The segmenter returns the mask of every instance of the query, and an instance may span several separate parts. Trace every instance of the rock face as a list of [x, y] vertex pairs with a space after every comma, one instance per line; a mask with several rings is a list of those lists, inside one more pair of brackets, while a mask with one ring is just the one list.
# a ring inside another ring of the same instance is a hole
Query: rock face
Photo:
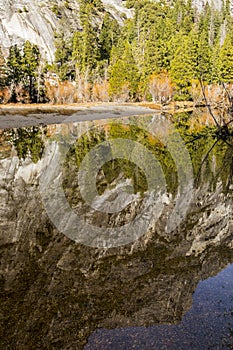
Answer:
[[24, 41], [28, 40], [38, 45], [44, 55], [49, 61], [53, 61], [55, 48], [54, 43], [54, 31], [58, 22], [50, 7], [46, 1], [37, 1], [24, 0], [22, 1], [0, 0], [0, 11], [1, 15], [0, 24], [0, 31], [1, 45], [3, 49], [8, 50], [10, 46], [16, 44], [21, 45]]
[[[171, 234], [167, 234], [164, 229], [167, 214], [172, 206], [172, 200], [168, 201], [162, 216], [155, 226], [135, 243], [123, 247], [106, 250], [88, 247], [74, 242], [59, 232], [50, 220], [43, 205], [39, 189], [39, 179], [46, 157], [34, 162], [28, 157], [24, 160], [17, 157], [28, 142], [19, 144], [14, 131], [7, 130], [1, 138], [0, 183], [0, 256], [0, 348], [25, 350], [34, 349], [82, 349], [89, 335], [98, 327], [148, 326], [154, 324], [179, 322], [192, 303], [192, 294], [200, 280], [214, 275], [233, 260], [232, 241], [233, 222], [232, 213], [232, 195], [224, 193], [221, 183], [212, 192], [206, 183], [196, 190], [186, 220]], [[63, 144], [66, 139], [67, 129], [76, 132], [72, 125], [56, 125], [46, 128], [48, 140], [44, 138], [44, 127], [37, 130], [43, 141], [39, 146], [47, 151], [58, 135], [63, 135]], [[77, 181], [71, 166], [67, 185], [67, 196], [74, 198]], [[33, 142], [31, 150], [31, 155], [38, 143]], [[10, 148], [13, 139], [15, 147]], [[92, 215], [86, 207], [86, 212]]]
[[[79, 21], [79, 2], [75, 0], [69, 0], [69, 2], [56, 0], [52, 2], [47, 0], [31, 1], [33, 0], [18, 0], [14, 1], [10, 0], [0, 0], [0, 44], [6, 55], [10, 46], [16, 44], [21, 45], [27, 40], [38, 45], [42, 54], [49, 62], [53, 61], [55, 49], [54, 40], [54, 33], [62, 27], [71, 32], [80, 28]], [[103, 2], [107, 9], [119, 22], [123, 23], [122, 16], [130, 17], [132, 13], [122, 5], [122, 1], [116, 0], [104, 0]]]
[[102, 0], [103, 3], [107, 11], [108, 11], [120, 22], [122, 22], [122, 15], [126, 16], [128, 18], [132, 17], [133, 13], [133, 11], [128, 9], [124, 6], [124, 1], [120, 0]]

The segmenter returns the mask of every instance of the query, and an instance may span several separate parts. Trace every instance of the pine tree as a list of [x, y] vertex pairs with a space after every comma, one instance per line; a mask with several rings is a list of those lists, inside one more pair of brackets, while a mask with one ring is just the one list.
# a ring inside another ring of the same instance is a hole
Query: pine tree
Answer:
[[21, 80], [22, 76], [22, 66], [21, 68], [22, 62], [22, 56], [20, 51], [17, 45], [13, 45], [15, 46], [11, 46], [9, 50], [9, 55], [7, 61], [7, 65], [10, 71], [10, 76], [9, 74], [10, 81], [16, 84]]
[[198, 27], [198, 44], [197, 67], [197, 78], [205, 81], [208, 83], [210, 83], [212, 79], [213, 59], [213, 49], [211, 46], [211, 41], [214, 42], [214, 35], [213, 28], [211, 28], [212, 19], [213, 17], [212, 13], [213, 9], [212, 10], [210, 6], [208, 1], [205, 6], [204, 10], [200, 18], [200, 21]]
[[212, 79], [211, 83], [215, 84], [219, 83], [220, 79], [220, 64], [219, 59], [220, 45], [220, 41], [218, 41], [213, 48], [212, 60], [213, 64], [212, 69]]
[[54, 69], [55, 71], [58, 75], [61, 81], [64, 81], [69, 79], [73, 77], [74, 75], [74, 69], [72, 59], [72, 44], [71, 40], [67, 39], [62, 31], [61, 33], [57, 34], [56, 35], [55, 43], [56, 49], [55, 56]]
[[125, 42], [123, 54], [120, 58], [119, 56], [119, 52], [116, 48], [112, 56], [112, 63], [110, 67], [110, 77], [109, 81], [110, 85], [110, 96], [114, 97], [121, 97], [124, 93], [129, 96], [129, 99], [135, 99], [138, 87], [139, 75], [135, 60], [132, 53], [132, 49], [131, 45], [127, 42]]
[[195, 76], [196, 67], [195, 66], [196, 57], [194, 55], [195, 50], [193, 50], [193, 43], [189, 36], [185, 35], [184, 34], [183, 39], [176, 51], [173, 59], [171, 62], [171, 76], [173, 81], [176, 85], [176, 89], [177, 93], [176, 92], [175, 98], [179, 100], [183, 100], [190, 99], [190, 94], [189, 92], [191, 85], [192, 80]]
[[100, 50], [99, 59], [101, 60], [105, 60], [109, 61], [112, 47], [117, 45], [118, 40], [120, 32], [120, 31], [119, 25], [116, 20], [111, 18], [109, 14], [107, 13], [104, 17], [104, 18], [100, 32], [98, 45], [99, 43], [99, 52]]
[[201, 79], [209, 83], [212, 81], [213, 60], [213, 52], [209, 44], [208, 39], [208, 38], [205, 32], [202, 32], [199, 38], [198, 47], [197, 68], [197, 78]]
[[9, 51], [9, 55], [7, 61], [7, 65], [9, 73], [8, 78], [9, 83], [12, 87], [12, 96], [11, 98], [12, 102], [17, 102], [16, 95], [16, 87], [20, 81], [21, 81], [23, 76], [22, 65], [22, 56], [20, 51], [16, 44], [15, 45], [10, 47]]
[[7, 77], [8, 75], [6, 62], [2, 51], [0, 47], [0, 88], [2, 88], [6, 86], [7, 84]]
[[87, 74], [91, 76], [92, 71], [96, 68], [97, 62], [99, 58], [98, 45], [98, 39], [97, 35], [96, 30], [92, 23], [92, 12], [93, 8], [90, 4], [80, 8], [80, 15], [82, 27], [82, 30], [75, 33], [73, 39], [72, 58], [75, 63], [76, 67], [76, 71], [80, 72], [83, 75], [87, 75]]
[[220, 50], [219, 57], [219, 76], [221, 81], [224, 82], [229, 83], [233, 83], [233, 46], [232, 41], [230, 35], [227, 35], [223, 45]]
[[171, 14], [170, 6], [168, 6], [167, 2], [156, 2], [146, 1], [139, 1], [128, 3], [129, 6], [135, 6], [135, 18], [130, 21], [127, 21], [124, 27], [128, 27], [127, 33], [124, 38], [131, 43], [135, 58], [136, 63], [140, 74], [139, 94], [144, 97], [149, 93], [148, 89], [149, 79], [152, 74], [163, 72], [169, 69], [171, 57], [170, 48], [170, 40], [174, 32], [174, 25]]
[[194, 11], [191, 0], [185, 1], [187, 0], [174, 0], [172, 6], [170, 4], [170, 9], [171, 17], [173, 21], [175, 30], [177, 32], [181, 30], [187, 35], [190, 31], [194, 22]]
[[38, 73], [38, 69], [40, 62], [40, 53], [38, 48], [36, 45], [32, 44], [28, 41], [27, 40], [24, 44], [23, 50], [22, 65], [22, 69], [24, 77], [24, 85], [26, 89], [28, 89], [31, 101], [36, 101], [36, 80]]

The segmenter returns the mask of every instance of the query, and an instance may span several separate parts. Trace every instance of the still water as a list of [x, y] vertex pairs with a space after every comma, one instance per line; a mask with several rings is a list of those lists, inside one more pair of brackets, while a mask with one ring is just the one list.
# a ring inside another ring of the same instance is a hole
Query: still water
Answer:
[[233, 156], [231, 139], [221, 140], [217, 138], [214, 126], [210, 123], [198, 121], [190, 114], [183, 113], [175, 116], [155, 115], [100, 120], [91, 122], [72, 122], [2, 130], [0, 136], [0, 251], [1, 256], [0, 275], [0, 349], [105, 349], [233, 349], [233, 217], [232, 212], [233, 176]]

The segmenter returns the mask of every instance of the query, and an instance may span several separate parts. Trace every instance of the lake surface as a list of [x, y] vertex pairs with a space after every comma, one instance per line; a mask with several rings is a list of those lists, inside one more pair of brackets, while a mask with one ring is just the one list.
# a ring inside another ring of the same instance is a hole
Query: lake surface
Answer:
[[233, 210], [232, 206], [233, 184], [233, 164], [232, 139], [219, 140], [213, 125], [205, 120], [201, 121], [191, 114], [184, 113], [171, 116], [156, 113], [152, 115], [126, 117], [82, 122], [74, 122], [68, 119], [65, 123], [8, 129], [0, 131], [0, 341], [0, 349], [100, 349], [233, 349]]

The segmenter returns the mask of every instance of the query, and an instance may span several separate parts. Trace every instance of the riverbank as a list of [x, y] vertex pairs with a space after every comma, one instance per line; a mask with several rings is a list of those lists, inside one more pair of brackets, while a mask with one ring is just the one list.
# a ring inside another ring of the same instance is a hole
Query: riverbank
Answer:
[[126, 108], [124, 107], [131, 108], [148, 108], [154, 110], [160, 111], [164, 111], [169, 113], [193, 111], [196, 107], [205, 107], [205, 104], [199, 105], [198, 106], [192, 101], [173, 101], [168, 104], [161, 104], [161, 103], [142, 101], [144, 102], [133, 102], [123, 103], [103, 102], [83, 103], [65, 104], [23, 104], [19, 103], [13, 104], [12, 103], [6, 104], [0, 104], [0, 116], [7, 113], [13, 115], [20, 113], [22, 115], [27, 115], [33, 113], [59, 113], [65, 115], [72, 115], [73, 113], [81, 111], [85, 108], [91, 108], [96, 106], [106, 108]]
[[168, 104], [162, 104], [151, 102], [142, 102], [138, 104], [141, 106], [142, 106], [157, 110], [158, 110], [172, 114], [174, 113], [181, 112], [192, 112], [195, 108], [200, 107], [205, 107], [205, 105], [197, 106], [196, 105], [193, 101], [173, 101]]
[[[56, 124], [65, 123], [71, 121], [87, 121], [110, 118], [118, 118], [126, 116], [143, 115], [154, 113], [165, 113], [172, 114], [186, 112], [192, 112], [196, 109], [200, 115], [200, 109], [204, 110], [208, 113], [204, 113], [204, 118], [213, 121], [204, 105], [197, 106], [191, 101], [181, 101], [179, 102], [171, 102], [170, 104], [166, 105], [150, 102], [126, 103], [100, 103], [66, 104], [59, 105], [45, 104], [10, 104], [0, 105], [0, 129], [14, 128], [44, 124]], [[215, 114], [218, 114], [218, 110], [213, 107]]]
[[[127, 116], [152, 114], [151, 113], [155, 112], [155, 108], [136, 104], [122, 104], [108, 103], [90, 104], [53, 105], [43, 104], [39, 105], [35, 104], [30, 105], [18, 104], [9, 104], [0, 106], [0, 129], [15, 128], [45, 124], [45, 125], [79, 121], [87, 121], [110, 118], [115, 118]], [[159, 107], [157, 110], [160, 111]]]

